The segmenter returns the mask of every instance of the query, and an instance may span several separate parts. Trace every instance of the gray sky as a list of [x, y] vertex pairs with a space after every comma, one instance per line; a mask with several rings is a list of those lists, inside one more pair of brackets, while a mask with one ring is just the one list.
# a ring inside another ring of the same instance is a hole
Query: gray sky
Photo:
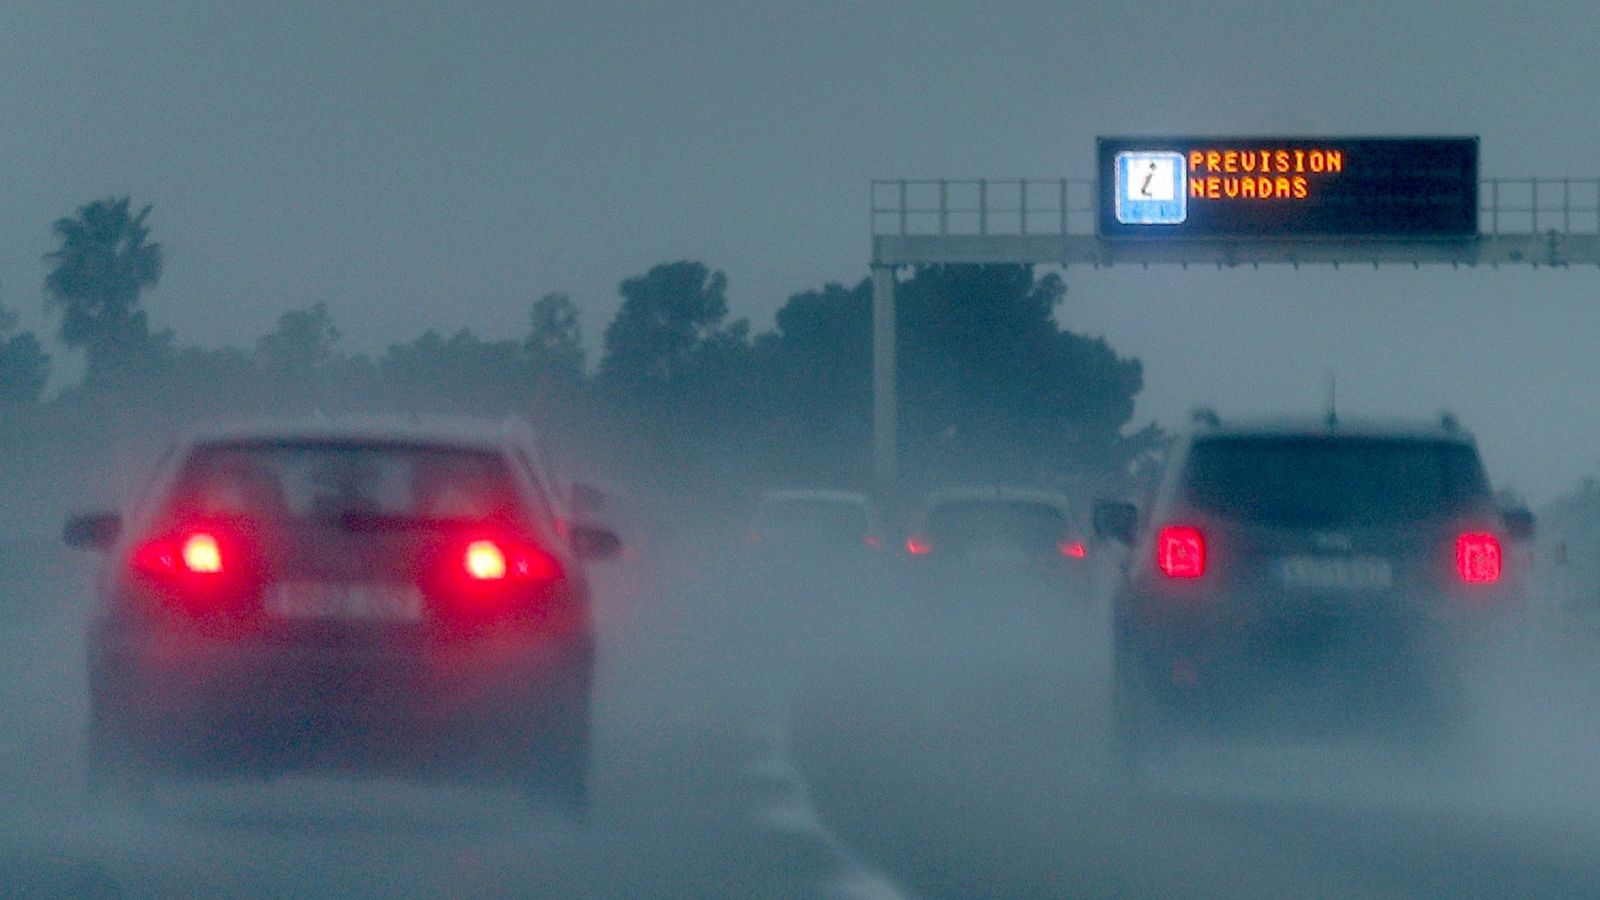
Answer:
[[[1600, 176], [1600, 3], [1337, 3], [1282, 0], [1261, 3], [445, 4], [9, 3], [0, 8], [0, 279], [1, 301], [41, 328], [40, 289], [50, 221], [99, 196], [127, 193], [156, 206], [152, 224], [167, 249], [167, 275], [148, 301], [153, 320], [191, 342], [249, 344], [286, 309], [326, 301], [353, 349], [376, 349], [432, 328], [500, 337], [521, 333], [532, 297], [565, 289], [583, 306], [591, 345], [616, 307], [615, 283], [660, 261], [693, 257], [728, 272], [734, 310], [764, 328], [789, 293], [866, 275], [871, 177], [1090, 177], [1097, 134], [1481, 134], [1484, 175]], [[1196, 402], [1230, 413], [1319, 410], [1330, 372], [1351, 412], [1426, 414], [1448, 405], [1479, 433], [1496, 479], [1543, 500], [1599, 469], [1600, 271], [1117, 271], [1071, 271], [1063, 321], [1144, 360], [1148, 379], [1138, 417], [1177, 425]]]

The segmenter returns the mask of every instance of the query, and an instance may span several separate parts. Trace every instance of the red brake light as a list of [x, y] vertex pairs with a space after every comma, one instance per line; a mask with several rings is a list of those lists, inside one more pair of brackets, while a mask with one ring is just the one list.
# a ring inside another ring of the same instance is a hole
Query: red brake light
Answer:
[[1202, 534], [1197, 528], [1186, 526], [1167, 526], [1158, 533], [1156, 548], [1158, 565], [1163, 573], [1172, 578], [1198, 578], [1204, 575], [1206, 568], [1206, 545]]
[[1071, 540], [1073, 541], [1063, 541], [1058, 545], [1058, 549], [1062, 556], [1077, 559], [1082, 559], [1087, 556], [1085, 544], [1081, 541]]
[[559, 561], [542, 549], [531, 545], [484, 539], [477, 539], [467, 544], [462, 554], [461, 565], [468, 578], [476, 582], [525, 581], [557, 581], [563, 574]]
[[906, 549], [909, 554], [914, 555], [926, 555], [931, 553], [932, 548], [925, 538], [918, 536], [912, 536], [907, 539], [906, 544]]
[[507, 564], [503, 551], [493, 541], [482, 540], [469, 543], [464, 555], [464, 565], [469, 577], [478, 580], [500, 580], [506, 578]]
[[149, 575], [166, 575], [175, 573], [178, 568], [179, 555], [171, 541], [161, 540], [154, 540], [141, 545], [134, 550], [130, 558], [130, 564], [132, 568]]
[[1458, 573], [1463, 582], [1470, 584], [1487, 584], [1496, 582], [1501, 578], [1502, 561], [1501, 544], [1493, 534], [1477, 532], [1460, 534], [1456, 542], [1456, 565]]
[[216, 535], [208, 532], [195, 532], [181, 537], [159, 538], [148, 541], [134, 550], [130, 562], [134, 568], [149, 575], [170, 576], [182, 574], [203, 575], [221, 575], [224, 570], [224, 552]]
[[222, 555], [215, 536], [207, 533], [197, 533], [188, 537], [184, 542], [182, 548], [182, 559], [185, 567], [189, 572], [197, 574], [220, 574], [223, 569]]

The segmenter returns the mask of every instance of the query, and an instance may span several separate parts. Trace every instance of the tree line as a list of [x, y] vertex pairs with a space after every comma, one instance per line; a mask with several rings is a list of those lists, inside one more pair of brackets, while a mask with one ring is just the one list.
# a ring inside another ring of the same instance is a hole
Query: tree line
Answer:
[[[576, 306], [566, 294], [548, 293], [528, 301], [527, 331], [519, 339], [487, 340], [464, 328], [447, 336], [431, 331], [374, 355], [346, 351], [334, 313], [322, 303], [289, 310], [250, 347], [202, 347], [178, 343], [171, 331], [152, 329], [142, 298], [163, 276], [162, 245], [152, 239], [151, 208], [122, 197], [94, 201], [52, 225], [56, 248], [45, 257], [44, 297], [62, 345], [84, 355], [85, 377], [45, 402], [51, 361], [36, 335], [18, 331], [16, 316], [0, 308], [0, 440], [20, 453], [50, 434], [102, 435], [120, 429], [173, 427], [195, 418], [354, 413], [454, 413], [527, 416], [566, 454], [626, 480], [667, 482], [689, 489], [747, 490], [765, 484], [869, 487], [871, 448], [871, 288], [869, 279], [796, 293], [780, 308], [772, 330], [754, 334], [747, 319], [730, 318], [726, 276], [695, 260], [663, 263], [619, 283], [620, 308], [602, 336], [598, 361], [587, 360]], [[1154, 427], [1128, 432], [1143, 375], [1139, 360], [1120, 356], [1104, 340], [1063, 330], [1054, 318], [1067, 293], [1061, 277], [1014, 265], [955, 265], [915, 268], [897, 290], [901, 451], [908, 486], [958, 482], [1056, 484], [1077, 479], [1124, 481], [1161, 446], [1162, 436]]]

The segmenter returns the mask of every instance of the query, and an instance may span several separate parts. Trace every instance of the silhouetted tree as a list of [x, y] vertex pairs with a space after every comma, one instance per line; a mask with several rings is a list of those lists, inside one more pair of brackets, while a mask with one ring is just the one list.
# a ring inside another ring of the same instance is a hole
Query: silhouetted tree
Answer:
[[614, 424], [606, 444], [635, 450], [636, 464], [682, 474], [691, 480], [733, 475], [728, 466], [748, 471], [760, 424], [753, 419], [758, 381], [745, 320], [727, 323], [726, 277], [697, 262], [682, 261], [655, 266], [644, 275], [621, 282], [622, 307], [606, 331], [597, 394]]
[[899, 374], [907, 462], [925, 477], [964, 480], [1038, 480], [1051, 470], [1094, 469], [1125, 466], [1131, 458], [1120, 430], [1131, 420], [1136, 395], [1142, 387], [1142, 368], [1137, 360], [1120, 358], [1104, 340], [1061, 330], [1053, 316], [1065, 293], [1065, 285], [1055, 273], [1035, 280], [1030, 267], [1011, 265], [952, 265], [919, 268], [897, 293]]
[[871, 284], [866, 279], [851, 287], [831, 283], [820, 290], [795, 294], [776, 314], [776, 329], [755, 339], [760, 374], [761, 406], [772, 478], [786, 482], [824, 484], [863, 484], [868, 475], [871, 434]]
[[18, 320], [15, 314], [0, 306], [0, 408], [28, 406], [37, 403], [48, 381], [50, 360], [37, 339], [31, 332], [12, 333], [16, 328]]
[[275, 330], [257, 341], [256, 356], [262, 366], [269, 372], [310, 374], [327, 365], [334, 357], [335, 347], [341, 336], [334, 326], [324, 303], [318, 303], [306, 309], [289, 310], [280, 316]]
[[726, 336], [724, 321], [727, 314], [726, 279], [722, 272], [711, 273], [701, 262], [682, 261], [654, 266], [646, 275], [625, 280], [618, 289], [624, 301], [617, 315], [605, 332], [601, 376], [626, 390], [648, 390], [672, 385], [694, 369], [699, 351]]
[[[1062, 330], [1053, 316], [1066, 291], [1055, 274], [1036, 279], [1028, 266], [968, 266], [919, 268], [898, 290], [898, 383], [903, 468], [914, 486], [943, 481], [1048, 482], [1074, 477], [1099, 484], [1108, 472], [1124, 478], [1132, 464], [1158, 451], [1165, 436], [1153, 428], [1124, 436], [1142, 380], [1139, 362], [1118, 357], [1105, 341]], [[861, 483], [868, 469], [871, 436], [871, 285], [865, 280], [852, 287], [837, 285], [795, 295], [777, 314], [777, 330], [757, 338], [765, 425], [776, 475], [785, 479]]]
[[553, 292], [545, 294], [533, 303], [530, 314], [531, 328], [524, 345], [535, 373], [570, 378], [574, 381], [582, 377], [585, 359], [577, 310], [569, 296], [563, 293]]
[[417, 411], [494, 415], [520, 409], [526, 401], [526, 367], [523, 347], [516, 341], [483, 341], [464, 328], [446, 340], [430, 330], [411, 343], [390, 346], [378, 362], [378, 371], [391, 395], [387, 401]]
[[96, 200], [80, 208], [75, 217], [57, 219], [52, 228], [59, 247], [44, 257], [52, 266], [44, 282], [47, 303], [62, 313], [60, 337], [67, 346], [85, 350], [91, 383], [112, 372], [132, 371], [147, 366], [166, 341], [151, 338], [146, 313], [138, 307], [142, 291], [158, 283], [162, 269], [162, 245], [150, 242], [150, 228], [145, 224], [152, 207], [147, 205], [133, 215], [129, 197]]

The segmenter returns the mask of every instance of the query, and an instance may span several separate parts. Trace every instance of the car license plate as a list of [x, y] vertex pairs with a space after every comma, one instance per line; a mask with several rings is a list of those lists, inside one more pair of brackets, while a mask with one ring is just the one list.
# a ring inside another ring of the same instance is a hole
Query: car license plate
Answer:
[[396, 583], [363, 583], [285, 582], [274, 585], [267, 595], [266, 608], [269, 613], [285, 618], [360, 621], [417, 622], [422, 620], [424, 606], [422, 593], [416, 585]]
[[1300, 588], [1335, 589], [1374, 589], [1390, 587], [1393, 583], [1393, 568], [1388, 560], [1375, 557], [1332, 557], [1296, 556], [1282, 559], [1279, 566], [1280, 579], [1287, 585]]

